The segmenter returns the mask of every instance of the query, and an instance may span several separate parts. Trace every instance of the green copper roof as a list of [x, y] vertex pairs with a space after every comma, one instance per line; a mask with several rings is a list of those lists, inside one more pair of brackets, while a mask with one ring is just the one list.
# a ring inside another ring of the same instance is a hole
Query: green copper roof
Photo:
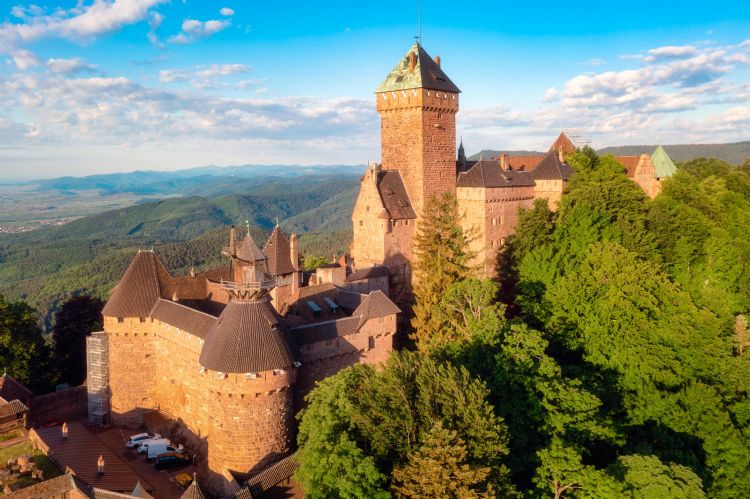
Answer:
[[[415, 43], [384, 81], [376, 88], [376, 93], [422, 88], [457, 93], [461, 92], [447, 76], [440, 67], [419, 44]], [[410, 69], [410, 54], [413, 54], [414, 66]]]
[[675, 173], [677, 168], [672, 160], [662, 146], [658, 146], [651, 156], [652, 163], [655, 169], [655, 174], [657, 178], [671, 177]]

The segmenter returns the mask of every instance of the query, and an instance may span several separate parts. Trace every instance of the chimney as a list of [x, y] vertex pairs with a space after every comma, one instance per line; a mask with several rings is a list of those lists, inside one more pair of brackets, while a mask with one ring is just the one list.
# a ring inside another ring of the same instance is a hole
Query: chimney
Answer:
[[229, 251], [231, 256], [234, 256], [235, 254], [236, 229], [234, 225], [232, 225], [230, 229], [229, 246]]
[[293, 267], [295, 271], [292, 275], [292, 287], [291, 289], [292, 293], [296, 293], [299, 289], [300, 285], [300, 281], [302, 274], [299, 270], [300, 266], [299, 264], [299, 260], [298, 239], [296, 234], [291, 234], [290, 239], [290, 257]]
[[97, 473], [100, 474], [104, 474], [105, 461], [102, 455], [101, 454], [98, 458], [97, 463]]
[[192, 268], [191, 266], [190, 275], [191, 277], [195, 277], [196, 273], [194, 265]]
[[174, 302], [178, 302], [178, 295], [177, 291], [173, 291], [172, 297], [172, 301]]
[[290, 239], [290, 258], [294, 269], [297, 270], [299, 269], [299, 258], [298, 243], [298, 239], [296, 234], [291, 234]]
[[62, 425], [61, 429], [63, 441], [64, 440], [68, 439], [69, 429], [67, 422], [64, 422]]
[[409, 62], [408, 60], [409, 67], [409, 71], [410, 73], [414, 71], [416, 64], [416, 55], [414, 52], [410, 52], [408, 58], [409, 56]]
[[500, 156], [500, 166], [501, 170], [506, 170], [507, 162], [507, 154], [503, 153], [501, 153]]
[[441, 61], [440, 56], [436, 55], [434, 59], [434, 61], [438, 67], [440, 67]]
[[558, 149], [559, 161], [564, 164], [565, 160], [563, 149], [561, 145]]

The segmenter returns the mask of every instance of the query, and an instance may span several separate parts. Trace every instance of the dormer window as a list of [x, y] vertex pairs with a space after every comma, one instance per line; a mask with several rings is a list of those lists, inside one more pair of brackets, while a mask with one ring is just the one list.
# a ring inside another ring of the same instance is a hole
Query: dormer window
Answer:
[[251, 380], [252, 379], [256, 379], [258, 378], [258, 374], [254, 372], [248, 372], [250, 373], [245, 373], [245, 379]]
[[217, 379], [221, 379], [222, 380], [227, 378], [227, 373], [223, 372], [218, 372], [217, 375]]
[[276, 375], [281, 375], [285, 374], [286, 371], [283, 369], [274, 369], [273, 374]]

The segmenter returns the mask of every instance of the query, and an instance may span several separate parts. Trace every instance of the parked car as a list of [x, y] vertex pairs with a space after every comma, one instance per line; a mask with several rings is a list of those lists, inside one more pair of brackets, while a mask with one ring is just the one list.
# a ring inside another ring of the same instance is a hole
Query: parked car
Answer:
[[127, 448], [132, 448], [140, 446], [143, 443], [148, 440], [155, 439], [160, 439], [161, 435], [157, 433], [140, 433], [131, 436], [126, 443]]
[[169, 440], [164, 439], [160, 440], [149, 441], [147, 444], [144, 444], [145, 448], [142, 453], [145, 454], [148, 461], [152, 461], [159, 455], [170, 452], [174, 452], [183, 453], [183, 445], [176, 446], [178, 447], [173, 446]]
[[157, 456], [154, 461], [154, 465], [157, 470], [161, 470], [190, 464], [192, 461], [191, 457], [186, 454], [178, 452], [167, 452]]
[[149, 445], [154, 444], [158, 444], [162, 443], [165, 445], [171, 445], [171, 442], [168, 438], [157, 438], [149, 439], [142, 441], [140, 445], [138, 446], [137, 451], [140, 454], [145, 454], [147, 451]]

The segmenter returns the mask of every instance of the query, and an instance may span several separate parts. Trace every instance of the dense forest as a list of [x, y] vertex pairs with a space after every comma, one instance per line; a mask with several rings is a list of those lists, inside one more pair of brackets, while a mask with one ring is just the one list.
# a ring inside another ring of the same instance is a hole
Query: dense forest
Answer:
[[393, 354], [382, 370], [358, 364], [324, 380], [308, 397], [308, 406], [300, 415], [298, 478], [310, 497], [581, 497], [750, 497], [750, 355], [750, 332], [745, 318], [750, 302], [750, 161], [737, 169], [720, 160], [700, 159], [683, 163], [654, 201], [647, 198], [614, 158], [586, 149], [567, 157], [576, 172], [556, 213], [541, 200], [522, 214], [516, 235], [505, 245], [498, 259], [499, 280], [477, 279], [467, 244], [472, 236], [461, 231], [455, 197], [434, 198], [428, 206], [416, 245], [412, 348]]
[[24, 300], [39, 312], [46, 330], [53, 326], [53, 315], [70, 296], [89, 295], [105, 300], [138, 249], [153, 247], [168, 269], [176, 275], [187, 274], [193, 266], [200, 272], [222, 264], [220, 249], [226, 242], [228, 227], [233, 224], [245, 225], [246, 219], [250, 222], [254, 239], [262, 246], [278, 218], [284, 231], [300, 233], [300, 252], [330, 259], [332, 254], [345, 252], [351, 239], [351, 212], [356, 197], [358, 178], [351, 175], [319, 176], [284, 179], [254, 179], [244, 194], [215, 197], [184, 197], [144, 203], [87, 217], [59, 226], [0, 237], [0, 293], [10, 300]]

